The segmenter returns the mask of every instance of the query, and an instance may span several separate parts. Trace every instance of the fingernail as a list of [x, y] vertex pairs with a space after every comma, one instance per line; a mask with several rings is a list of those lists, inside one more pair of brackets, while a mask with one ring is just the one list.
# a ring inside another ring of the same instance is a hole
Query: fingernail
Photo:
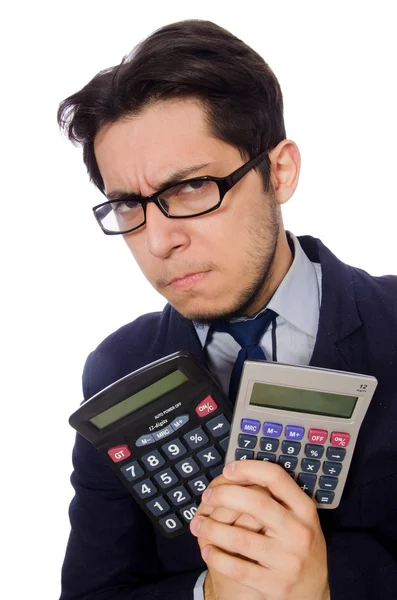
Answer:
[[223, 470], [223, 474], [227, 477], [227, 476], [231, 476], [234, 473], [235, 469], [235, 462], [232, 462], [225, 466]]
[[207, 488], [203, 493], [202, 496], [202, 500], [207, 503], [211, 495], [211, 489]]
[[197, 534], [200, 528], [202, 521], [201, 517], [194, 517], [190, 524], [190, 528], [193, 534]]

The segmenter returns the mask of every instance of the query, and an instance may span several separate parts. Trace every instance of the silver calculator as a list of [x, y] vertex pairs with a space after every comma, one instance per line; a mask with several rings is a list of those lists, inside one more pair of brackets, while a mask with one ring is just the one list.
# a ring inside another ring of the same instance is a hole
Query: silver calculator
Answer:
[[235, 407], [225, 464], [238, 460], [255, 459], [277, 463], [287, 470], [304, 492], [312, 498], [319, 508], [336, 508], [340, 502], [360, 427], [377, 386], [377, 379], [371, 376], [314, 367], [305, 367], [267, 361], [247, 360], [244, 365]]

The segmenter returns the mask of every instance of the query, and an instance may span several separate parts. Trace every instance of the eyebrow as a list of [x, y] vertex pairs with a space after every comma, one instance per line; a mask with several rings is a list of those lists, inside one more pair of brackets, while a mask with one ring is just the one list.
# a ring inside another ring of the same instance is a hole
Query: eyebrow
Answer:
[[[201, 164], [192, 166], [179, 169], [173, 173], [165, 180], [159, 183], [156, 187], [158, 191], [170, 186], [175, 185], [182, 182], [195, 172], [206, 167], [212, 163], [203, 163]], [[122, 200], [128, 198], [142, 198], [142, 196], [138, 194], [133, 193], [129, 193], [119, 189], [117, 189], [105, 194], [108, 200]]]

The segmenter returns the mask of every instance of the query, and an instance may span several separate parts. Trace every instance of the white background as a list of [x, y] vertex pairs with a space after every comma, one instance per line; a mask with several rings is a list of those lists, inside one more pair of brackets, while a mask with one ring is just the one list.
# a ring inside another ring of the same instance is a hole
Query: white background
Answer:
[[67, 418], [81, 403], [81, 372], [86, 355], [109, 333], [144, 312], [161, 309], [164, 303], [139, 273], [121, 239], [104, 236], [91, 215], [91, 206], [101, 201], [99, 192], [88, 182], [80, 151], [60, 137], [55, 115], [59, 102], [85, 85], [99, 70], [117, 64], [138, 42], [162, 25], [186, 18], [201, 18], [215, 21], [248, 43], [264, 57], [278, 77], [284, 94], [287, 135], [300, 146], [303, 164], [299, 188], [284, 210], [285, 226], [296, 234], [308, 234], [321, 238], [340, 259], [378, 275], [397, 272], [395, 244], [397, 137], [396, 57], [397, 53], [395, 2], [312, 1], [208, 2], [156, 2], [119, 1], [15, 2], [1, 10], [1, 189], [2, 329], [2, 415], [1, 422], [2, 476], [1, 510], [2, 572], [0, 594], [9, 600], [26, 598], [56, 600], [60, 591], [60, 570], [69, 531], [67, 509], [73, 493], [69, 481], [73, 435]]

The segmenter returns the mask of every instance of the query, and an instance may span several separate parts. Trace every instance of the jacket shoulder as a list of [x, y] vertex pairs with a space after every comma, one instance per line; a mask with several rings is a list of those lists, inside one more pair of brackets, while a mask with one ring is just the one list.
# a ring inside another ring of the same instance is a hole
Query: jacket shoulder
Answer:
[[158, 353], [161, 346], [161, 339], [160, 332], [167, 317], [166, 311], [148, 313], [123, 326], [105, 338], [88, 357], [85, 364], [83, 374], [83, 387], [84, 399], [89, 398], [100, 390], [129, 373], [154, 360]]

